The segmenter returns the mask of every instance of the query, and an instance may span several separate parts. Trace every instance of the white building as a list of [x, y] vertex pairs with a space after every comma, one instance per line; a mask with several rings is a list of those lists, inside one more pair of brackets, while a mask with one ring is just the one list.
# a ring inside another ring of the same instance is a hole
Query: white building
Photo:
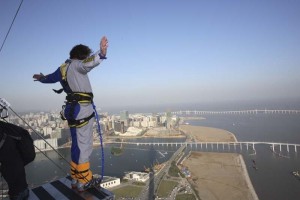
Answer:
[[[45, 141], [43, 140], [34, 140], [34, 145], [39, 149], [36, 149], [37, 151], [42, 150], [51, 150], [53, 146], [54, 149], [57, 149], [58, 145], [57, 142], [57, 138], [52, 138], [54, 139], [46, 139], [46, 141]], [[50, 144], [47, 144], [46, 142], [47, 141]], [[51, 145], [52, 147], [49, 146]]]
[[45, 136], [53, 134], [52, 133], [52, 128], [50, 127], [43, 127], [43, 135]]
[[120, 185], [120, 178], [105, 176], [104, 176], [102, 181], [100, 185], [101, 187], [105, 188], [105, 189], [114, 187]]
[[133, 172], [126, 172], [124, 177], [123, 178], [125, 179], [132, 180], [140, 182], [144, 182], [148, 180], [149, 178], [149, 174], [144, 172], [137, 172], [131, 171]]
[[148, 127], [156, 127], [157, 126], [157, 122], [156, 121], [152, 121], [152, 120], [148, 123]]
[[34, 141], [34, 145], [37, 149], [36, 150], [37, 152], [39, 148], [39, 150], [44, 150], [45, 148], [45, 144], [44, 140], [36, 140]]
[[124, 134], [120, 134], [120, 136], [136, 136], [141, 134], [142, 131], [143, 130], [135, 127], [129, 127], [125, 133]]
[[141, 126], [141, 122], [139, 121], [134, 121], [133, 124], [134, 127], [140, 127]]
[[148, 123], [150, 122], [147, 121], [143, 121], [142, 120], [141, 125], [143, 128], [147, 128], [148, 127]]

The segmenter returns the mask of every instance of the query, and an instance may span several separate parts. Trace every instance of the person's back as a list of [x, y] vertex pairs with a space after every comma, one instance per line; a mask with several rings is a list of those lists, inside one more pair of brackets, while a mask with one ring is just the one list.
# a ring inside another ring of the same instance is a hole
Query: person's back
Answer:
[[71, 150], [71, 161], [70, 163], [71, 167], [72, 187], [78, 189], [78, 191], [83, 191], [89, 188], [93, 185], [98, 185], [101, 180], [93, 178], [89, 160], [93, 149], [93, 125], [96, 113], [95, 106], [93, 103], [93, 95], [91, 86], [87, 73], [100, 64], [106, 57], [108, 42], [106, 37], [102, 37], [100, 43], [100, 50], [90, 56], [91, 52], [88, 46], [80, 44], [73, 47], [70, 52], [70, 58], [52, 73], [45, 76], [42, 74], [34, 74], [33, 77], [35, 81], [39, 81], [42, 83], [53, 83], [60, 82], [63, 88], [59, 90], [53, 90], [59, 94], [63, 91], [67, 94], [65, 104], [61, 113], [63, 119], [67, 119], [70, 129], [72, 141]]
[[74, 59], [71, 59], [70, 61], [70, 65], [67, 70], [67, 77], [68, 83], [72, 91], [76, 92], [91, 93], [92, 93], [92, 89], [88, 76], [88, 72], [93, 68], [88, 68], [83, 65], [83, 61]]

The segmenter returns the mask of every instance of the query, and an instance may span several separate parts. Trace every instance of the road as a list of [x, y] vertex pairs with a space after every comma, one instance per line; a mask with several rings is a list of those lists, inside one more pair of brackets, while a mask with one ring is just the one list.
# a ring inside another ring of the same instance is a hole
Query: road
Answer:
[[[155, 175], [153, 171], [152, 170], [149, 174], [149, 178], [147, 182], [146, 181], [146, 185], [144, 188], [141, 192], [139, 197], [135, 199], [143, 200], [148, 199], [148, 200], [152, 200], [155, 199], [160, 182], [168, 172], [169, 168], [170, 168], [171, 164], [185, 148], [185, 146], [181, 146], [172, 156], [166, 163], [164, 167], [158, 172]], [[171, 195], [174, 196], [174, 194]]]

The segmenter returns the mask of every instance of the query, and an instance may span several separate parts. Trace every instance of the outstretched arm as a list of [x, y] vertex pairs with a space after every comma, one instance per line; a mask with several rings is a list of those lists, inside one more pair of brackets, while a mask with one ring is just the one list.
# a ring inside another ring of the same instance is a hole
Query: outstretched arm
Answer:
[[60, 69], [59, 67], [54, 73], [44, 76], [42, 73], [38, 74], [34, 74], [33, 77], [34, 81], [39, 81], [43, 83], [55, 83], [62, 80], [61, 76], [62, 78], [61, 74]]
[[34, 74], [33, 77], [35, 80], [33, 81], [39, 81], [43, 78], [46, 77], [41, 73], [39, 74]]
[[102, 60], [106, 59], [107, 50], [108, 46], [108, 41], [106, 37], [102, 37], [99, 45], [100, 46], [100, 50], [99, 50], [93, 55], [84, 60], [83, 61], [83, 68], [82, 73], [86, 73], [90, 71], [90, 70], [98, 65], [102, 62]]

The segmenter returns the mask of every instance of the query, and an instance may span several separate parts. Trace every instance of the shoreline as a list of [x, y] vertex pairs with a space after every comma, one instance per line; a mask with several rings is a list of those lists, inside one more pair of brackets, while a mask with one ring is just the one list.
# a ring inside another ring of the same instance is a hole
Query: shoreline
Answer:
[[246, 165], [242, 156], [243, 155], [239, 155], [239, 158], [241, 163], [245, 178], [246, 178], [246, 181], [250, 191], [254, 200], [258, 200], [259, 199], [255, 190], [251, 181], [247, 170]]
[[188, 137], [190, 137], [196, 141], [201, 142], [237, 142], [237, 140], [234, 134], [226, 130], [210, 127], [200, 126], [184, 125], [180, 125], [179, 129]]
[[[250, 179], [244, 160], [241, 154], [223, 153], [199, 152], [192, 151], [182, 162], [186, 166], [191, 166], [191, 177], [190, 181], [198, 192], [200, 196], [205, 199], [219, 199], [218, 196], [222, 199], [226, 199], [230, 200], [233, 196], [226, 198], [224, 195], [228, 193], [232, 194], [239, 195], [238, 199], [249, 199], [258, 200], [258, 197]], [[181, 125], [180, 127], [187, 137], [190, 137], [196, 141], [209, 142], [238, 142], [234, 134], [226, 130], [209, 127], [185, 125]], [[227, 184], [232, 186], [227, 188], [226, 193], [223, 191]], [[224, 173], [219, 174], [219, 177], [214, 177], [222, 170]], [[236, 182], [240, 182], [240, 185], [233, 186]], [[199, 177], [202, 177], [201, 181], [197, 181]], [[235, 190], [240, 186], [240, 191]], [[239, 173], [239, 177], [235, 175]]]
[[[156, 135], [151, 136], [147, 136], [143, 135], [144, 136], [113, 136], [107, 137], [105, 138], [109, 140], [110, 139], [134, 139], [149, 138], [184, 138], [187, 136], [183, 135], [179, 135], [163, 136]], [[105, 142], [106, 141], [102, 142], [105, 143]]]

